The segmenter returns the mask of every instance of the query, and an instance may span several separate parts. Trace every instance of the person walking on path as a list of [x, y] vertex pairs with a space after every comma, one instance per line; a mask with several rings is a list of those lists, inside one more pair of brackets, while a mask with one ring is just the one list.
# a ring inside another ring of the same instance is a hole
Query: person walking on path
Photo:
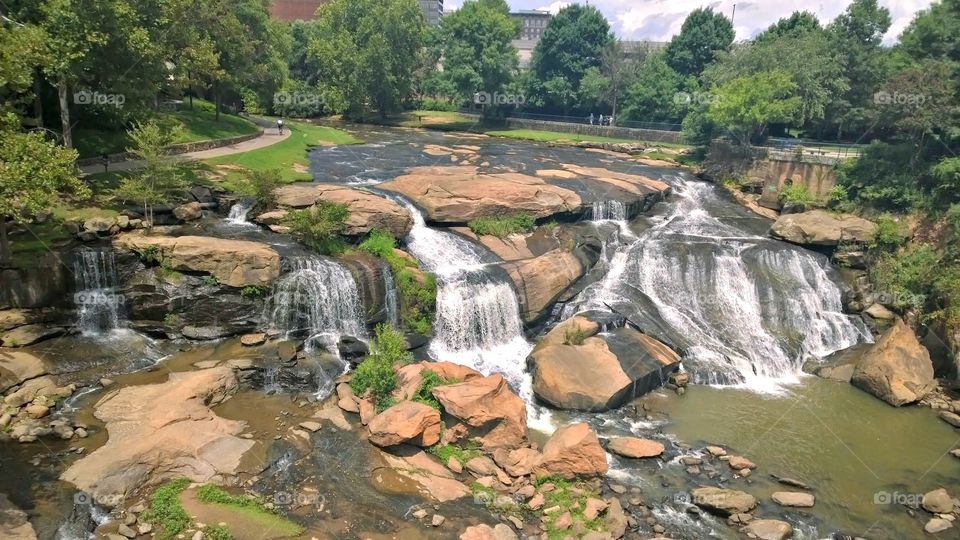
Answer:
[[590, 116], [589, 117], [589, 121], [590, 125], [594, 125], [595, 118], [594, 113], [591, 112]]
[[277, 122], [278, 130], [279, 134], [283, 135], [283, 130], [284, 122], [282, 118], [278, 118]]

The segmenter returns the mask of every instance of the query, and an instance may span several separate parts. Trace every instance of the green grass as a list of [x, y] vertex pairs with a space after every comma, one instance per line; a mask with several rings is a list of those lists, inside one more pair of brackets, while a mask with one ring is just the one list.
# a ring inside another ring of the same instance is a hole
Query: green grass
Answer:
[[583, 513], [587, 500], [591, 498], [599, 498], [599, 494], [593, 490], [586, 484], [582, 482], [573, 482], [565, 480], [559, 477], [548, 476], [537, 478], [534, 483], [538, 488], [546, 483], [554, 484], [554, 489], [544, 494], [545, 502], [542, 508], [548, 508], [559, 505], [560, 510], [544, 517], [547, 537], [551, 540], [558, 540], [569, 536], [569, 530], [557, 530], [554, 526], [555, 520], [569, 510], [574, 520], [574, 524], [578, 521], [583, 522], [586, 531], [600, 531], [603, 527], [602, 518], [598, 517], [592, 520], [587, 520]]
[[618, 143], [637, 143], [638, 141], [630, 139], [588, 135], [526, 129], [508, 129], [504, 130], [490, 130], [484, 131], [485, 134], [497, 137], [502, 137], [543, 142], [595, 142]]
[[375, 116], [364, 118], [362, 122], [383, 125], [414, 128], [422, 128], [446, 131], [478, 131], [480, 123], [476, 120], [462, 115], [457, 112], [443, 111], [414, 110], [395, 115], [385, 119]]
[[[243, 515], [246, 519], [262, 526], [262, 530], [273, 530], [283, 536], [296, 537], [306, 530], [301, 526], [286, 519], [267, 508], [259, 499], [245, 495], [235, 496], [216, 486], [204, 485], [197, 489], [197, 499], [201, 502], [207, 504], [214, 504], [229, 508]], [[229, 536], [229, 530], [215, 531], [215, 534], [226, 532]], [[206, 534], [210, 527], [204, 530]], [[221, 536], [216, 538], [230, 538]]]
[[[295, 167], [305, 170], [308, 165], [307, 152], [310, 147], [327, 144], [339, 145], [356, 144], [362, 142], [346, 132], [331, 127], [314, 125], [302, 122], [289, 121], [285, 124], [292, 134], [286, 139], [273, 145], [243, 153], [209, 159], [203, 162], [211, 166], [231, 165], [257, 171], [276, 169], [280, 171], [281, 179], [284, 183], [313, 180], [309, 172], [299, 172]], [[225, 180], [220, 184], [231, 190], [231, 181], [237, 181], [242, 173], [238, 171], [228, 171]]]
[[432, 393], [435, 388], [446, 385], [455, 384], [460, 381], [449, 379], [445, 379], [429, 369], [422, 369], [421, 376], [423, 381], [414, 394], [412, 400], [429, 406], [443, 413], [443, 408], [439, 401], [434, 397]]
[[[211, 111], [199, 105], [193, 110], [184, 110], [158, 114], [159, 118], [169, 124], [182, 127], [178, 136], [174, 141], [175, 144], [227, 138], [256, 133], [259, 129], [255, 124], [239, 116], [222, 113], [218, 122], [211, 103]], [[75, 146], [81, 158], [124, 152], [131, 143], [124, 130], [110, 130], [79, 128], [74, 131]], [[202, 104], [202, 100], [195, 100], [195, 105]]]
[[436, 445], [427, 448], [427, 451], [439, 459], [445, 465], [451, 457], [456, 458], [461, 464], [465, 464], [472, 459], [483, 456], [480, 446], [475, 443], [467, 442], [461, 446], [452, 444]]
[[535, 220], [532, 216], [525, 214], [518, 214], [511, 216], [496, 217], [486, 218], [479, 218], [472, 220], [468, 223], [469, 228], [477, 235], [491, 235], [503, 238], [511, 234], [532, 232], [535, 227]]
[[190, 479], [182, 478], [165, 483], [150, 496], [150, 505], [141, 518], [161, 528], [157, 533], [157, 537], [163, 540], [174, 538], [191, 525], [191, 519], [184, 509], [179, 499], [180, 493], [190, 485]]

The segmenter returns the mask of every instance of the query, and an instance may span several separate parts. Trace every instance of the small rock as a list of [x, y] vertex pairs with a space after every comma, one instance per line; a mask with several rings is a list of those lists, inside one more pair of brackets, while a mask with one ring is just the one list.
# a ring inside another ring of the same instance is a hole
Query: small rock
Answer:
[[553, 522], [553, 528], [556, 530], [565, 530], [569, 528], [573, 524], [573, 520], [572, 516], [570, 512], [565, 512]]
[[99, 382], [100, 382], [101, 386], [105, 388], [110, 386], [114, 384], [114, 380], [107, 378], [101, 378]]
[[266, 340], [266, 333], [254, 333], [252, 334], [247, 334], [242, 336], [240, 341], [242, 345], [247, 346], [258, 346], [263, 344]]
[[463, 472], [463, 466], [456, 457], [452, 456], [448, 459], [446, 466], [454, 473], [459, 474]]
[[945, 489], [941, 488], [927, 493], [922, 497], [922, 507], [929, 512], [936, 514], [939, 513], [949, 513], [953, 511], [953, 500]]
[[613, 484], [611, 485], [610, 486], [610, 490], [617, 494], [622, 494], [626, 493], [626, 489], [624, 486], [617, 484]]
[[801, 492], [776, 492], [772, 494], [772, 499], [779, 505], [787, 507], [799, 507], [804, 508], [813, 507], [815, 503], [815, 498], [812, 494]]
[[426, 517], [427, 515], [427, 511], [423, 509], [418, 509], [412, 513], [412, 516], [417, 519], [422, 519]]
[[533, 510], [537, 510], [543, 506], [545, 502], [545, 498], [542, 493], [538, 493], [532, 497], [527, 503], [528, 507]]
[[432, 517], [431, 524], [434, 527], [439, 527], [444, 523], [446, 518], [440, 514], [436, 514]]
[[685, 456], [681, 458], [681, 462], [685, 465], [689, 466], [700, 465], [702, 464], [702, 459], [694, 456]]
[[85, 438], [89, 435], [88, 434], [87, 430], [83, 428], [77, 428], [74, 430], [74, 434], [79, 438]]
[[793, 535], [793, 529], [790, 524], [779, 520], [763, 519], [756, 519], [741, 530], [750, 537], [762, 540], [785, 540], [789, 538]]
[[153, 528], [152, 524], [148, 523], [143, 523], [138, 526], [138, 533], [142, 535], [144, 535], [148, 534], [152, 532]]
[[593, 520], [604, 510], [608, 507], [608, 503], [600, 499], [590, 498], [585, 502], [584, 516], [588, 520]]
[[928, 521], [924, 527], [925, 531], [930, 534], [936, 534], [943, 531], [953, 527], [953, 524], [949, 521], [945, 519], [939, 518], [933, 518]]
[[135, 538], [138, 533], [131, 528], [125, 524], [120, 524], [118, 529], [118, 533], [123, 536], [127, 538]]
[[715, 457], [724, 456], [727, 454], [726, 450], [721, 447], [717, 446], [707, 446], [706, 449], [709, 453]]
[[960, 428], [960, 415], [950, 412], [946, 411], [942, 411], [938, 414], [940, 418], [949, 424], [954, 427]]
[[299, 427], [311, 432], [318, 432], [321, 428], [321, 424], [317, 422], [310, 421], [300, 422]]
[[730, 468], [734, 469], [739, 471], [745, 469], [754, 469], [758, 466], [748, 459], [740, 456], [730, 456], [728, 462]]

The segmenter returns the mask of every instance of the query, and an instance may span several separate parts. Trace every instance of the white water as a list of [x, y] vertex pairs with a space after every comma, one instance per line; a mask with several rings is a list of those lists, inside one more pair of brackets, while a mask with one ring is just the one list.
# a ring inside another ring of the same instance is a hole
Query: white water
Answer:
[[76, 253], [73, 266], [76, 292], [74, 300], [78, 310], [78, 319], [77, 326], [85, 336], [100, 336], [121, 327], [124, 303], [124, 298], [118, 291], [119, 280], [116, 269], [114, 252], [110, 250], [83, 250]]
[[267, 305], [268, 317], [277, 329], [288, 333], [305, 332], [314, 341], [336, 352], [336, 343], [340, 336], [366, 337], [363, 310], [357, 285], [351, 273], [339, 263], [318, 257], [290, 259], [291, 271], [281, 277]]
[[810, 356], [820, 357], [870, 338], [842, 312], [841, 291], [828, 275], [825, 260], [812, 253], [779, 244], [724, 223], [709, 213], [704, 205], [716, 196], [711, 185], [674, 178], [677, 199], [668, 215], [611, 258], [606, 278], [588, 287], [565, 313], [630, 304], [639, 292], [650, 301], [676, 341], [687, 353], [687, 367], [693, 367], [694, 380], [699, 383], [741, 385], [760, 392], [778, 392], [783, 384], [797, 382], [803, 361]]
[[437, 310], [434, 326], [435, 335], [430, 344], [429, 353], [433, 359], [449, 361], [468, 366], [484, 374], [499, 373], [515, 388], [527, 404], [529, 426], [549, 426], [549, 412], [535, 405], [531, 378], [525, 370], [526, 359], [533, 347], [526, 339], [523, 332], [517, 296], [511, 284], [499, 275], [486, 269], [490, 256], [483, 248], [454, 234], [435, 230], [428, 227], [421, 212], [408, 201], [398, 198], [406, 207], [414, 219], [414, 226], [406, 239], [408, 249], [427, 271], [435, 273], [438, 279]]
[[228, 216], [225, 221], [230, 224], [237, 225], [252, 225], [248, 220], [248, 215], [255, 203], [251, 200], [243, 199], [231, 206]]
[[592, 210], [591, 221], [598, 221], [609, 220], [620, 221], [626, 221], [627, 217], [626, 205], [623, 202], [614, 200], [605, 200], [603, 201], [596, 201], [592, 203]]

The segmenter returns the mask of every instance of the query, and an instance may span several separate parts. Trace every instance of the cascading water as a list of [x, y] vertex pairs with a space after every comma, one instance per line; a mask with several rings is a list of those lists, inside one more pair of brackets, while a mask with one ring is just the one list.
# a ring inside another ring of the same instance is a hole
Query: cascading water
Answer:
[[399, 327], [401, 322], [399, 308], [399, 294], [395, 284], [394, 274], [388, 265], [384, 265], [383, 274], [385, 297], [386, 320], [394, 327]]
[[121, 327], [124, 299], [118, 292], [119, 281], [116, 269], [114, 252], [110, 250], [84, 250], [76, 253], [73, 266], [76, 291], [75, 302], [78, 308], [78, 326], [84, 335], [97, 336]]
[[610, 305], [635, 319], [651, 323], [651, 331], [682, 349], [687, 355], [685, 364], [698, 383], [743, 385], [759, 391], [776, 391], [781, 384], [795, 382], [804, 359], [810, 356], [820, 357], [870, 338], [867, 332], [842, 313], [841, 292], [829, 275], [827, 262], [822, 256], [758, 236], [712, 216], [705, 205], [719, 203], [713, 185], [673, 178], [679, 199], [666, 216], [612, 258], [605, 278], [587, 288], [565, 311], [565, 317], [586, 309], [606, 310]]
[[343, 266], [331, 260], [317, 256], [311, 257], [294, 258], [289, 261], [290, 271], [281, 277], [267, 306], [268, 316], [278, 330], [291, 334], [303, 334], [309, 337], [310, 342], [317, 342], [334, 350], [338, 338], [345, 335], [361, 338], [366, 336], [362, 304], [356, 283], [351, 273]]
[[228, 216], [225, 221], [230, 224], [237, 225], [252, 225], [248, 220], [248, 215], [254, 206], [256, 201], [246, 199], [242, 199], [230, 207]]
[[626, 206], [623, 202], [614, 200], [600, 200], [592, 203], [591, 221], [598, 221], [609, 220], [620, 221], [625, 221], [627, 217], [627, 213]]
[[437, 311], [434, 325], [435, 335], [428, 350], [431, 357], [467, 365], [485, 374], [500, 372], [519, 393], [527, 404], [530, 423], [548, 422], [550, 413], [534, 405], [531, 378], [523, 369], [532, 346], [524, 337], [516, 292], [504, 278], [484, 267], [497, 259], [481, 247], [454, 234], [435, 230], [428, 227], [421, 212], [408, 201], [398, 198], [407, 208], [413, 217], [415, 225], [406, 239], [408, 249], [428, 271], [435, 273], [438, 278]]

